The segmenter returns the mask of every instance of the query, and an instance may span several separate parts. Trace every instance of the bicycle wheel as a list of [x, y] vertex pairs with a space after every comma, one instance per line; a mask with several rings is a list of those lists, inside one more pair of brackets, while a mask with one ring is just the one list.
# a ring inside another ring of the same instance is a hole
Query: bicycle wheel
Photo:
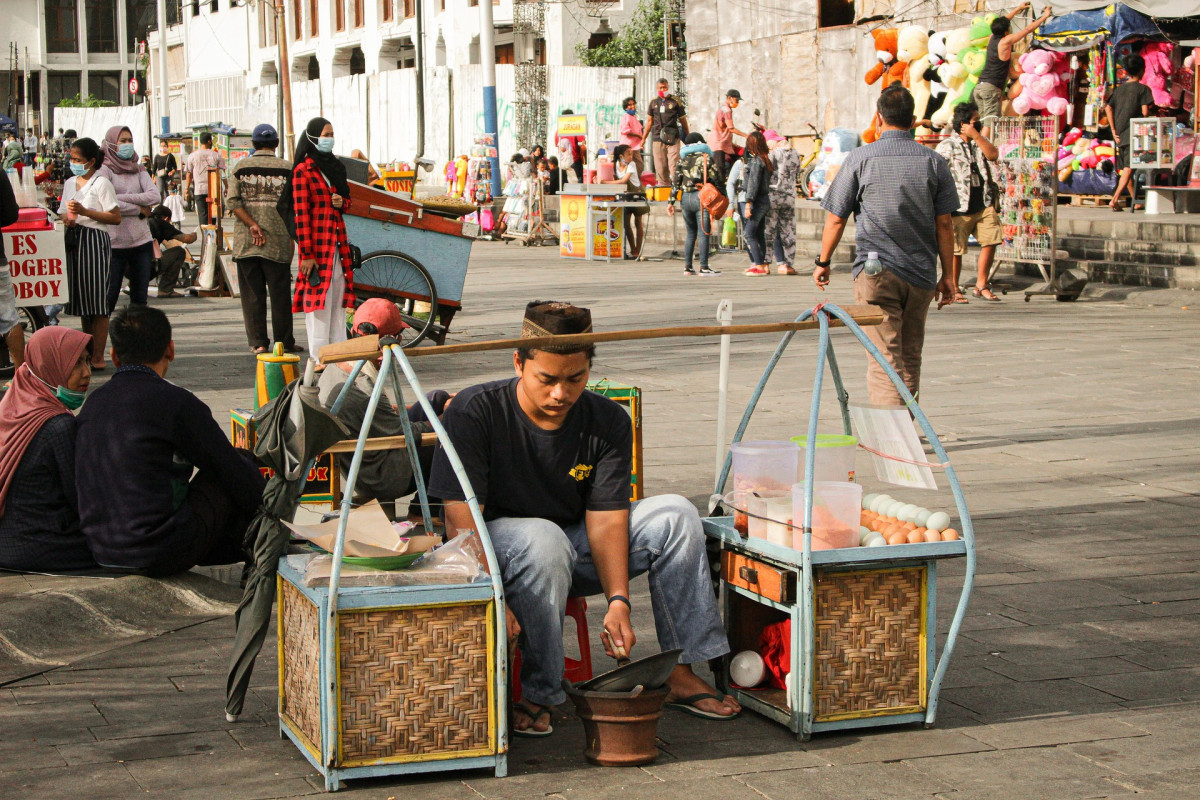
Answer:
[[800, 196], [806, 199], [810, 199], [810, 181], [811, 175], [815, 168], [815, 162], [802, 170], [800, 174], [799, 185], [799, 190]]
[[400, 310], [402, 318], [410, 327], [402, 331], [399, 337], [403, 348], [414, 346], [426, 338], [435, 326], [438, 306], [436, 288], [427, 270], [412, 258], [398, 251], [378, 251], [363, 257], [362, 265], [354, 274], [356, 305], [372, 297], [380, 297], [394, 302]]
[[[47, 325], [49, 321], [42, 307], [38, 306], [26, 307], [22, 306], [17, 308], [20, 325], [24, 328], [26, 338], [37, 330]], [[7, 380], [13, 376], [13, 365], [8, 348], [6, 337], [0, 336], [0, 378]]]

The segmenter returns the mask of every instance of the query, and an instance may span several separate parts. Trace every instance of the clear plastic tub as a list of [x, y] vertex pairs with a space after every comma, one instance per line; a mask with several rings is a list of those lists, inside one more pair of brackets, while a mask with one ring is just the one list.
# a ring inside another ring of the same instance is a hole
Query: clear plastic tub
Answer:
[[[853, 482], [855, 478], [855, 458], [858, 442], [855, 436], [837, 434], [818, 434], [815, 461], [815, 481]], [[803, 481], [807, 479], [803, 473], [805, 464], [807, 436], [801, 435], [791, 439], [800, 449], [799, 463], [796, 480]]]
[[792, 441], [744, 441], [731, 444], [734, 490], [755, 493], [761, 496], [777, 496], [788, 492], [795, 481], [799, 460], [799, 447]]
[[[831, 549], [857, 546], [862, 493], [861, 485], [844, 481], [838, 482], [817, 481], [814, 485], [811, 546], [812, 550]], [[793, 548], [802, 549], [804, 543], [802, 531], [805, 496], [805, 482], [799, 482], [792, 487], [793, 505], [793, 516], [796, 528], [793, 532]]]
[[765, 507], [767, 520], [765, 524], [766, 541], [785, 547], [793, 547], [793, 534], [792, 523], [794, 508], [791, 492], [778, 497], [773, 497], [765, 499]]

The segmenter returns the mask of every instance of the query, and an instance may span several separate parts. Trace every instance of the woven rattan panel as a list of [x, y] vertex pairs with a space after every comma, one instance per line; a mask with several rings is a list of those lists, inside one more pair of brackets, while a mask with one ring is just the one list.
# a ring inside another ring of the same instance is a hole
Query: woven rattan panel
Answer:
[[922, 706], [921, 674], [924, 643], [922, 635], [922, 586], [925, 579], [925, 567], [891, 571], [818, 572], [816, 576], [815, 721], [835, 715]]
[[320, 739], [319, 660], [319, 609], [288, 581], [282, 581], [280, 636], [283, 642], [283, 670], [281, 711], [318, 748]]
[[490, 695], [487, 605], [476, 605], [366, 610], [339, 615], [342, 740], [342, 762], [410, 755], [463, 752], [488, 748]]

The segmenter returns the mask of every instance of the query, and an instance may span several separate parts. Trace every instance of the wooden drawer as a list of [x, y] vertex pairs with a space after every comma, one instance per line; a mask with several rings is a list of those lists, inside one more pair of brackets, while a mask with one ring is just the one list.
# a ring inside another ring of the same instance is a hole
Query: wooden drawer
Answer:
[[789, 604], [795, 601], [796, 593], [796, 572], [775, 567], [736, 552], [725, 550], [722, 554], [722, 579], [728, 583], [759, 595], [775, 602]]

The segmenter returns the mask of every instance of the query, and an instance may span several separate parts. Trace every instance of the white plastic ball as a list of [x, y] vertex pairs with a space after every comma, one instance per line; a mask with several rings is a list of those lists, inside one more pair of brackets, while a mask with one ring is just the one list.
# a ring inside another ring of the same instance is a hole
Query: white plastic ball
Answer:
[[754, 687], [761, 683], [765, 675], [765, 667], [763, 659], [759, 653], [751, 650], [746, 650], [740, 652], [733, 657], [730, 664], [730, 676], [734, 683], [747, 688]]

